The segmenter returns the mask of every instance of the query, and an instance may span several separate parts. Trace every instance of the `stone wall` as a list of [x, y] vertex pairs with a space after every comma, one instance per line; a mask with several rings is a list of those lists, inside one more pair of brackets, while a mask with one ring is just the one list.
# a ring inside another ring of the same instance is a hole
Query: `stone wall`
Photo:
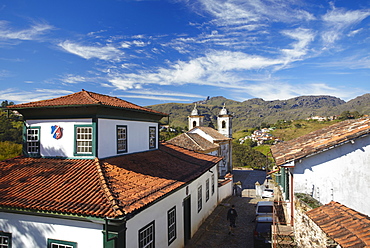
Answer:
[[324, 248], [328, 248], [341, 247], [338, 245], [322, 231], [320, 227], [313, 222], [305, 213], [311, 209], [309, 206], [297, 198], [295, 196], [295, 223], [294, 227], [295, 233], [295, 240], [297, 244], [297, 247], [301, 247]]

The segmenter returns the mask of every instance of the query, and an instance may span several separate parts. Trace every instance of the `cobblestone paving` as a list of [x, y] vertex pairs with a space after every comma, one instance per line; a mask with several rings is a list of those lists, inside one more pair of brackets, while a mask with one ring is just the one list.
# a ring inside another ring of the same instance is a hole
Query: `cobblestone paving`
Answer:
[[[257, 181], [262, 185], [265, 179], [266, 172], [262, 171], [253, 171], [233, 170], [234, 182], [240, 181], [243, 187], [242, 196], [230, 196], [217, 206], [213, 212], [201, 226], [185, 248], [211, 248], [215, 247], [220, 248], [253, 248], [253, 235], [255, 212], [255, 204], [262, 199], [256, 198], [254, 185]], [[236, 223], [235, 235], [233, 236], [229, 235], [229, 224], [226, 218], [227, 212], [233, 203], [238, 214], [238, 217]]]

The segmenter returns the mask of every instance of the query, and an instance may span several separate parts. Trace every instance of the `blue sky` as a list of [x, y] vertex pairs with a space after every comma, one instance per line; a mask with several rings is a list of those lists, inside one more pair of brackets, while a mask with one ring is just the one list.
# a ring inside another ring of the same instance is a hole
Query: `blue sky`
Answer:
[[370, 92], [370, 0], [337, 1], [313, 0], [308, 1], [288, 0], [203, 0], [196, 1], [184, 0], [163, 1], [97, 0], [60, 1], [40, 0], [2, 0], [0, 4], [0, 101], [6, 100], [18, 103], [48, 99], [76, 92], [82, 89], [118, 97], [143, 106], [170, 102], [189, 103], [213, 96], [221, 96], [238, 101], [256, 98], [267, 100], [283, 100], [302, 95], [333, 95], [346, 101]]

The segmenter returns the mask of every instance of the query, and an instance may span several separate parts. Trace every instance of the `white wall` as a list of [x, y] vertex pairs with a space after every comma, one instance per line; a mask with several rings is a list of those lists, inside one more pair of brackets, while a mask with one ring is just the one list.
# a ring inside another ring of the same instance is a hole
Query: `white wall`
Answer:
[[[117, 125], [127, 125], [128, 153], [140, 152], [149, 150], [149, 127], [156, 127], [156, 141], [158, 141], [158, 124], [155, 122], [145, 122], [103, 119], [99, 119], [96, 132], [98, 141], [98, 152], [97, 157], [102, 158], [118, 155], [117, 152], [116, 141], [117, 143], [116, 128]], [[81, 156], [74, 156], [75, 142], [75, 125], [92, 124], [92, 119], [80, 119], [66, 120], [30, 120], [26, 122], [29, 127], [41, 127], [40, 132], [40, 142], [41, 144], [40, 155], [44, 157], [53, 157], [58, 156], [72, 158], [76, 157], [81, 158]], [[63, 131], [63, 136], [59, 139], [53, 139], [51, 132], [51, 126], [55, 125], [59, 125]], [[83, 156], [85, 158], [91, 158], [88, 156]]]
[[122, 120], [102, 119], [98, 119], [98, 138], [99, 146], [98, 157], [101, 158], [113, 156], [117, 155], [117, 142], [116, 129], [117, 125], [123, 125], [127, 126], [127, 138], [128, 140], [127, 145], [128, 153], [133, 153], [145, 151], [149, 150], [149, 127], [156, 127], [156, 141], [158, 141], [158, 124], [154, 122], [146, 122], [130, 121]]
[[226, 183], [220, 187], [218, 187], [218, 201], [219, 203], [223, 201], [225, 199], [233, 194], [233, 180], [231, 180], [227, 183]]
[[354, 144], [348, 143], [326, 151], [302, 160], [302, 163], [297, 162], [293, 170], [294, 176], [294, 191], [310, 194], [313, 193], [313, 197], [320, 201], [321, 203], [326, 204], [333, 200], [362, 213], [370, 216], [370, 198], [368, 197], [370, 186], [370, 136], [356, 139]]
[[[178, 247], [183, 247], [184, 243], [183, 218], [183, 200], [190, 195], [191, 199], [191, 236], [193, 236], [205, 219], [210, 215], [217, 205], [217, 168], [215, 165], [212, 169], [215, 176], [215, 191], [212, 196], [211, 179], [212, 173], [208, 172], [204, 173], [201, 177], [192, 182], [189, 186], [188, 194], [186, 194], [186, 188], [181, 189], [141, 212], [140, 214], [127, 221], [127, 247], [133, 248], [138, 247], [138, 231], [154, 220], [155, 222], [155, 247]], [[167, 211], [174, 207], [176, 205], [176, 222], [177, 238], [168, 246], [167, 225]], [[199, 185], [202, 185], [202, 197], [203, 202], [201, 211], [198, 214], [197, 205], [198, 198], [197, 193]], [[210, 185], [210, 196], [208, 201], [206, 203], [206, 181], [209, 177]]]
[[[26, 124], [30, 127], [41, 127], [40, 132], [40, 141], [41, 147], [40, 152], [41, 156], [48, 157], [53, 157], [57, 156], [74, 158], [74, 149], [75, 141], [74, 143], [75, 128], [74, 130], [75, 125], [92, 124], [92, 119], [78, 119], [68, 120], [62, 119], [64, 120], [28, 120]], [[51, 132], [51, 126], [55, 125], [59, 125], [63, 130], [63, 134], [62, 138], [58, 139], [53, 139]]]
[[103, 225], [87, 222], [61, 219], [57, 218], [39, 217], [28, 215], [9, 213], [0, 212], [0, 230], [7, 232], [12, 233], [12, 248], [46, 248], [48, 238], [52, 239], [77, 242], [78, 248], [96, 248], [103, 247], [103, 233], [102, 235]]

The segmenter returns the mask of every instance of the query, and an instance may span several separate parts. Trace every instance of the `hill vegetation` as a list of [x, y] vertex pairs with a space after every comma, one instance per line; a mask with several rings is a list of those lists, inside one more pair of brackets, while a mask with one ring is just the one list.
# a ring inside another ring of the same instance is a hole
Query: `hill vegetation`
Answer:
[[[204, 121], [206, 126], [211, 124], [216, 126], [217, 115], [225, 102], [227, 108], [233, 115], [233, 131], [240, 131], [248, 128], [259, 127], [267, 123], [272, 124], [282, 120], [286, 121], [295, 120], [302, 120], [312, 116], [334, 116], [339, 115], [344, 112], [357, 112], [360, 114], [370, 114], [370, 94], [365, 94], [347, 102], [336, 97], [328, 96], [302, 96], [284, 100], [267, 101], [257, 98], [248, 100], [241, 102], [230, 100], [220, 96], [209, 98], [206, 100], [197, 102], [197, 108], [200, 114], [204, 116]], [[194, 103], [190, 104], [170, 103], [154, 105], [146, 107], [170, 114], [170, 126], [187, 129], [187, 118], [194, 107]]]

